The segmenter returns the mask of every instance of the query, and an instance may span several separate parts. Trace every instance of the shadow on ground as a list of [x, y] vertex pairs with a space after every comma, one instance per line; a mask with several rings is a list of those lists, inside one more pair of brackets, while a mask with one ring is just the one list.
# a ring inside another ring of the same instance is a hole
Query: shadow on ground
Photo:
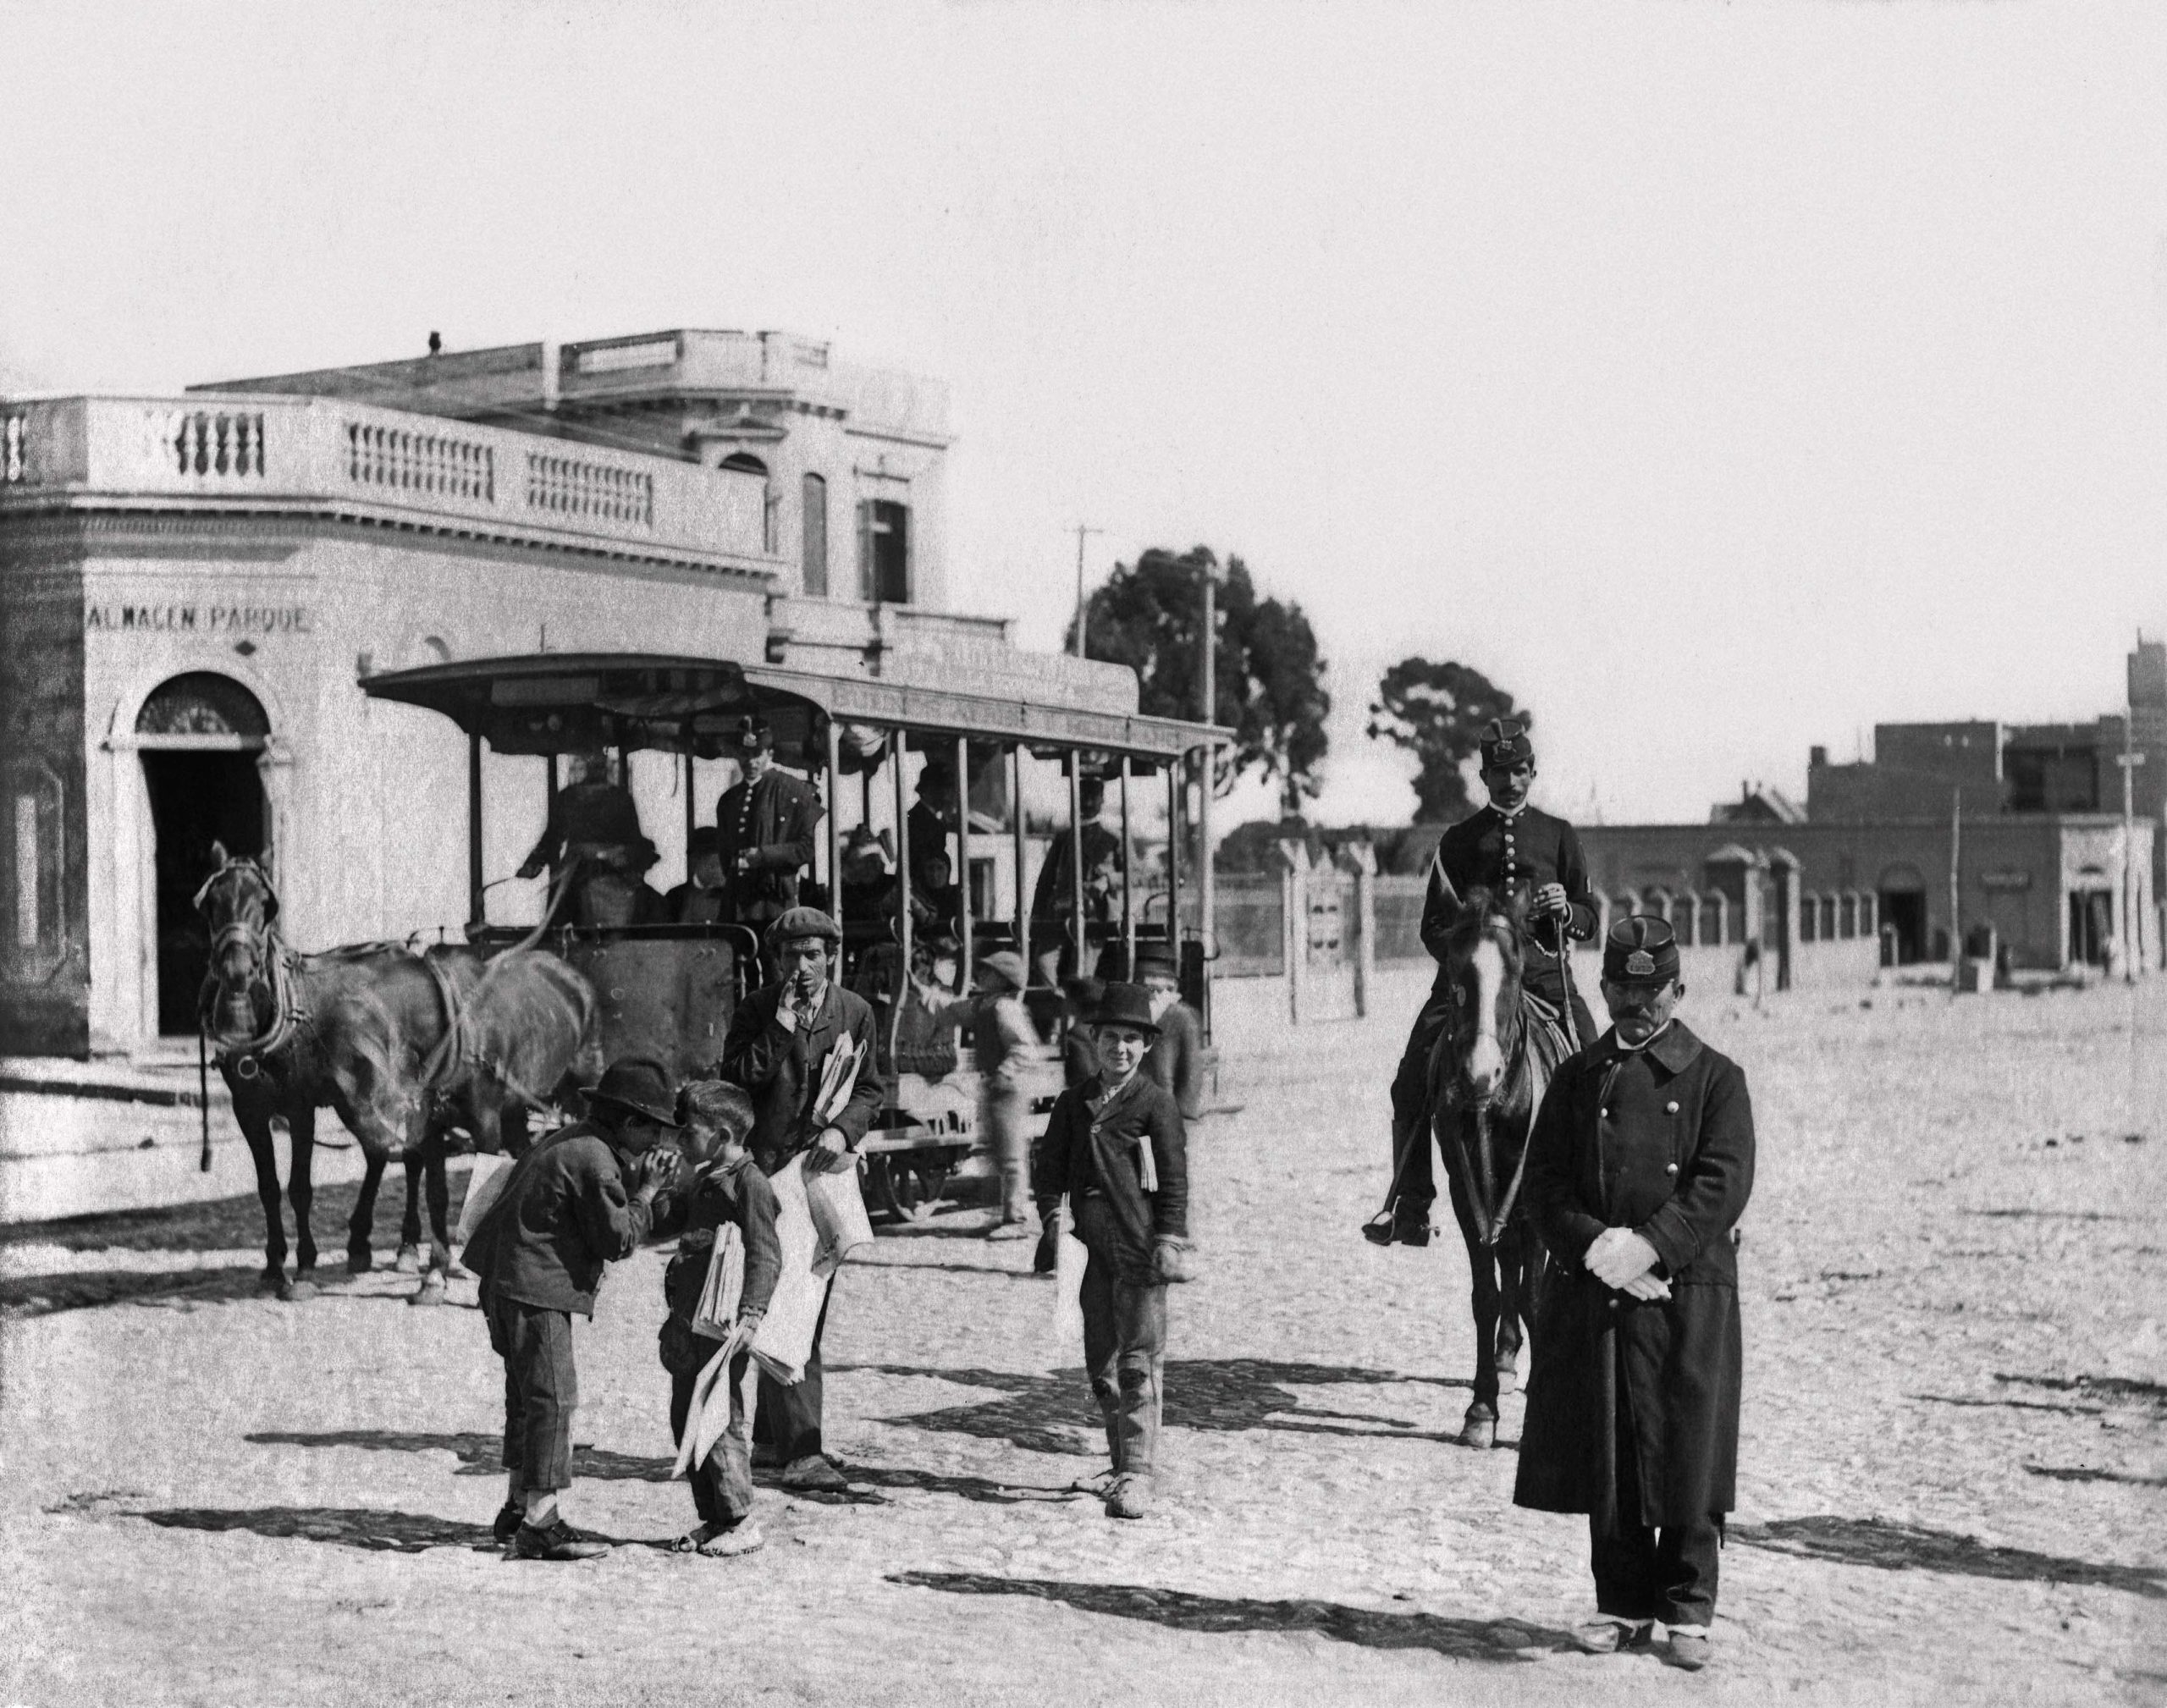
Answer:
[[0, 1319], [22, 1318], [130, 1303], [224, 1303], [259, 1295], [260, 1262], [220, 1269], [196, 1268], [163, 1271], [95, 1270], [11, 1277], [0, 1281]]
[[2101, 1468], [2077, 1466], [2054, 1466], [2026, 1463], [2023, 1468], [2029, 1474], [2060, 1481], [2078, 1482], [2114, 1482], [2137, 1486], [2167, 1487], [2167, 1475], [2151, 1475]]
[[[1458, 1379], [1420, 1376], [1360, 1367], [1282, 1363], [1264, 1359], [1170, 1360], [1166, 1371], [1165, 1422], [1175, 1427], [1224, 1432], [1263, 1430], [1346, 1435], [1366, 1439], [1450, 1440], [1447, 1433], [1419, 1430], [1410, 1420], [1388, 1415], [1311, 1408], [1304, 1404], [1300, 1389], [1323, 1386], [1468, 1386]], [[1094, 1450], [1103, 1421], [1080, 1371], [1040, 1375], [980, 1369], [830, 1364], [827, 1370], [927, 1377], [994, 1391], [1000, 1397], [882, 1419], [886, 1423], [1006, 1441], [1023, 1450], [1067, 1454]]]
[[[113, 1249], [202, 1251], [261, 1250], [265, 1243], [266, 1223], [261, 1203], [253, 1192], [240, 1197], [166, 1207], [99, 1213], [0, 1226], [0, 1244], [47, 1244], [79, 1252]], [[310, 1219], [312, 1231], [327, 1259], [335, 1254], [342, 1264], [348, 1225], [358, 1197], [358, 1181], [321, 1184], [315, 1188]], [[406, 1204], [403, 1167], [395, 1163], [386, 1170], [372, 1224], [375, 1244], [395, 1243]], [[450, 1216], [455, 1220], [462, 1206], [467, 1175], [456, 1168], [449, 1176]], [[298, 1242], [289, 1204], [283, 1208], [289, 1250]]]
[[2149, 1599], [2167, 1600], [2167, 1568], [2143, 1568], [2091, 1562], [1985, 1544], [1971, 1536], [1868, 1518], [1814, 1516], [1760, 1524], [1732, 1524], [1727, 1529], [1727, 1541], [1796, 1556], [1896, 1571], [1917, 1570], [2006, 1581], [2027, 1581], [2120, 1590]]
[[1381, 1650], [1425, 1650], [1456, 1659], [1508, 1663], [1573, 1646], [1562, 1632], [1515, 1623], [1487, 1623], [1420, 1612], [1396, 1613], [1318, 1601], [1226, 1598], [1139, 1586], [1002, 1578], [978, 1573], [907, 1572], [889, 1576], [891, 1583], [960, 1595], [1025, 1596], [1059, 1602], [1087, 1612], [1145, 1621], [1179, 1630], [1219, 1634], [1258, 1632], [1311, 1633], [1358, 1646]]
[[[455, 1434], [356, 1429], [326, 1431], [262, 1431], [248, 1434], [243, 1439], [257, 1445], [411, 1452], [449, 1452], [461, 1461], [454, 1475], [503, 1477], [501, 1436], [473, 1433]], [[631, 1456], [587, 1446], [574, 1448], [572, 1470], [575, 1479], [670, 1481], [673, 1462], [667, 1458]]]
[[278, 1507], [252, 1509], [175, 1508], [144, 1511], [132, 1515], [162, 1528], [211, 1532], [244, 1530], [267, 1538], [306, 1540], [367, 1551], [413, 1553], [443, 1546], [480, 1548], [495, 1545], [489, 1525], [387, 1510]]

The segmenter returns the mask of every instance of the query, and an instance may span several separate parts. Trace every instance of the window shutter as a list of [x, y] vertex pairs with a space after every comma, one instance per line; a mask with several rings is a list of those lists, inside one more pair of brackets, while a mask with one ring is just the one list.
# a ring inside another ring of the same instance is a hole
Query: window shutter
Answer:
[[894, 591], [900, 603], [911, 603], [915, 592], [914, 560], [914, 530], [911, 524], [911, 515], [907, 506], [899, 504], [895, 506], [895, 521], [901, 547], [902, 586]]
[[872, 501], [862, 499], [856, 505], [860, 592], [860, 598], [869, 603], [876, 599], [874, 537], [872, 529]]

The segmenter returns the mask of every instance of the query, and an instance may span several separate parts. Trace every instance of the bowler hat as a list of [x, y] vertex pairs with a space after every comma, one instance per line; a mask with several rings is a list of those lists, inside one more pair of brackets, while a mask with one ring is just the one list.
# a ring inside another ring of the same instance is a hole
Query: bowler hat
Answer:
[[1672, 926], [1657, 917], [1635, 914], [1618, 920], [1608, 932], [1603, 950], [1602, 978], [1607, 982], [1622, 984], [1666, 984], [1678, 976], [1681, 960]]
[[1108, 983], [1090, 1023], [1096, 1026], [1119, 1025], [1155, 1037], [1161, 1029], [1152, 1013], [1150, 994], [1141, 986], [1132, 983]]
[[1481, 764], [1484, 769], [1502, 765], [1509, 768], [1523, 763], [1532, 763], [1535, 757], [1530, 736], [1531, 720], [1523, 717], [1494, 719], [1489, 721], [1480, 737]]
[[831, 917], [818, 908], [801, 906], [787, 909], [769, 925], [765, 934], [766, 945], [772, 949], [798, 939], [817, 938], [839, 946], [842, 940], [841, 930]]
[[1022, 956], [1013, 950], [999, 950], [979, 956], [979, 965], [981, 971], [990, 971], [998, 975], [1014, 990], [1022, 991], [1028, 985], [1028, 972]]
[[648, 1056], [623, 1056], [609, 1064], [598, 1083], [585, 1094], [590, 1105], [601, 1104], [617, 1112], [638, 1116], [667, 1127], [680, 1127], [675, 1096], [663, 1064]]

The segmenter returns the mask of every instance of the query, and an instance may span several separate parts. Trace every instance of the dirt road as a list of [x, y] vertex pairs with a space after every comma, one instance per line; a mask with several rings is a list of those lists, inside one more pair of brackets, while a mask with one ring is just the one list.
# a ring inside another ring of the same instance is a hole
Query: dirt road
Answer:
[[[477, 1311], [405, 1309], [404, 1278], [367, 1276], [298, 1307], [253, 1297], [251, 1250], [2, 1248], [0, 1542], [13, 1566], [0, 1641], [0, 1702], [1465, 1702], [2167, 1700], [2167, 1109], [2159, 1103], [2167, 988], [1965, 1000], [1895, 993], [1747, 1008], [1689, 998], [1687, 1017], [1748, 1068], [1761, 1127], [1761, 1171], [1743, 1244], [1748, 1366], [1740, 1500], [1724, 1556], [1717, 1667], [1690, 1678], [1649, 1657], [1596, 1659], [1567, 1650], [1563, 1634], [1590, 1609], [1582, 1522], [1509, 1506], [1521, 1401], [1508, 1400], [1499, 1452], [1453, 1446], [1472, 1355], [1458, 1242], [1380, 1253], [1355, 1235], [1381, 1187], [1385, 1087], [1404, 1016], [1228, 1040], [1227, 1093], [1243, 1110], [1204, 1121], [1192, 1139], [1203, 1278], [1174, 1295], [1166, 1499], [1148, 1521], [1118, 1525], [1061, 1490], [1091, 1467], [1096, 1419], [1078, 1371], [1053, 1367], [1046, 1284], [1024, 1275], [1029, 1248], [969, 1237], [970, 1215], [886, 1238], [843, 1275], [830, 1329], [830, 1445], [852, 1464], [860, 1494], [839, 1504], [761, 1496], [770, 1546], [742, 1562], [692, 1561], [636, 1545], [583, 1567], [510, 1566], [474, 1549], [502, 1496], [495, 1451], [500, 1377]], [[666, 1482], [665, 1380], [653, 1355], [661, 1259], [649, 1252], [614, 1270], [580, 1351], [585, 1396], [574, 1520], [633, 1544], [664, 1539], [691, 1522], [686, 1490]]]

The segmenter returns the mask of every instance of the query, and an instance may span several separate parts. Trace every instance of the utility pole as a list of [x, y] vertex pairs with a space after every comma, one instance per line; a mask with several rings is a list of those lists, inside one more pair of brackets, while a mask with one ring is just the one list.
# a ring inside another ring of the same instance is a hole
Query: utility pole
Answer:
[[2137, 889], [2133, 871], [2133, 786], [2135, 767], [2144, 763], [2145, 756], [2133, 752], [2134, 707], [2126, 707], [2123, 751], [2117, 761], [2122, 773], [2121, 922], [2125, 983], [2135, 984], [2140, 935], [2137, 929], [2136, 900]]
[[[1216, 955], [1216, 864], [1212, 834], [1212, 802], [1216, 777], [1216, 746], [1206, 744], [1203, 756], [1198, 823], [1199, 839], [1199, 936], [1207, 958]], [[1210, 565], [1200, 566], [1203, 578], [1200, 646], [1201, 720], [1208, 725], [1216, 720], [1216, 581]], [[1204, 983], [1205, 1040], [1210, 1041], [1210, 982], [1208, 966]]]
[[1087, 603], [1085, 593], [1085, 543], [1088, 536], [1104, 532], [1102, 529], [1079, 524], [1077, 527], [1077, 583], [1074, 653], [1079, 658], [1086, 656]]
[[1960, 863], [1961, 830], [1961, 788], [1956, 789], [1953, 797], [1949, 883], [1950, 949], [1952, 959], [1951, 996], [1960, 988], [1961, 968], [1964, 954], [1960, 926]]

